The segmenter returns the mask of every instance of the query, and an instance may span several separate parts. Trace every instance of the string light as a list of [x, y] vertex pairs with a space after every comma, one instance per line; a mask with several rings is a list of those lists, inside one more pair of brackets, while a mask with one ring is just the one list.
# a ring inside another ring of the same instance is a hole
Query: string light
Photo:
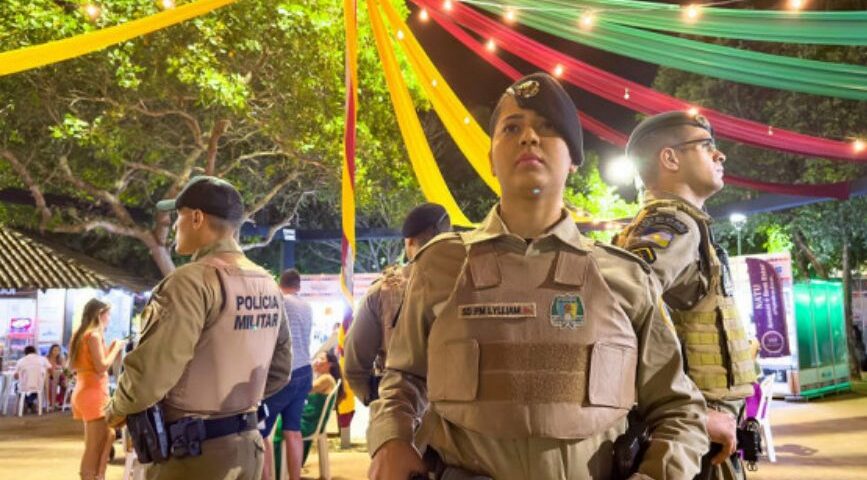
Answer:
[[101, 14], [101, 10], [100, 7], [94, 4], [88, 3], [82, 7], [84, 12], [91, 20], [95, 20], [99, 18]]
[[404, 38], [404, 34], [402, 30], [397, 30], [396, 35], [397, 39], [399, 40], [403, 40]]
[[691, 22], [695, 22], [700, 15], [700, 7], [695, 4], [690, 4], [685, 8], [684, 14], [686, 21]]
[[175, 8], [176, 5], [174, 0], [159, 0], [159, 4], [162, 9], [167, 10]]
[[426, 9], [422, 9], [419, 13], [419, 19], [423, 22], [427, 22], [429, 19], [429, 15]]
[[506, 9], [504, 13], [504, 20], [508, 23], [514, 23], [516, 19], [516, 14], [514, 10], [512, 9]]
[[469, 125], [470, 123], [470, 118], [469, 116], [465, 116], [463, 120], [464, 124]]
[[694, 116], [698, 114], [699, 113], [699, 109], [696, 107], [690, 107], [687, 112], [690, 116]]
[[493, 39], [489, 39], [486, 43], [486, 49], [490, 52], [494, 52], [496, 49], [496, 44], [494, 40]]
[[864, 141], [863, 141], [859, 139], [853, 143], [853, 149], [856, 153], [860, 153], [864, 151], [867, 146]]
[[591, 29], [595, 22], [595, 14], [591, 11], [587, 11], [582, 13], [580, 17], [579, 24], [582, 29]]
[[444, 10], [449, 11], [451, 11], [453, 7], [452, 2], [451, 0], [445, 0], [443, 4], [443, 6]]
[[791, 10], [795, 10], [796, 11], [800, 10], [804, 7], [805, 1], [803, 0], [789, 0], [788, 2], [788, 6]]
[[625, 88], [625, 91], [623, 97], [625, 100], [629, 100], [630, 99], [630, 95], [629, 88]]
[[439, 82], [435, 79], [434, 78], [431, 82], [432, 87], [437, 87], [438, 83]]
[[558, 77], [558, 78], [562, 76], [564, 72], [564, 68], [561, 64], [557, 64], [554, 69], [553, 74], [554, 72], [554, 76]]
[[768, 126], [768, 130], [767, 133], [769, 136], [773, 136], [774, 134], [773, 128], [772, 126]]

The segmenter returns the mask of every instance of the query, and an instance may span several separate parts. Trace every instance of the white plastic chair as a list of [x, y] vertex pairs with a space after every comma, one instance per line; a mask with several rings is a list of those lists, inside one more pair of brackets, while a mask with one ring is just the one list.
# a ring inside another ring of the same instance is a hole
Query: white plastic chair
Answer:
[[41, 371], [38, 382], [28, 388], [22, 388], [22, 386], [28, 383], [27, 381], [26, 372], [21, 372], [19, 382], [18, 405], [18, 415], [19, 417], [23, 416], [23, 410], [26, 396], [29, 394], [37, 393], [37, 403], [38, 415], [42, 415], [43, 409], [45, 385], [46, 381], [46, 376], [44, 371]]
[[124, 467], [123, 480], [144, 480], [144, 466], [137, 461], [137, 455], [135, 450], [132, 446], [127, 427], [123, 427], [122, 434], [122, 447], [125, 453], [125, 463]]
[[774, 378], [773, 375], [768, 375], [760, 384], [761, 395], [756, 418], [759, 422], [761, 426], [760, 433], [765, 452], [770, 462], [775, 463], [776, 458], [769, 416], [770, 405], [772, 398]]
[[[332, 390], [326, 398], [317, 423], [317, 427], [311, 435], [302, 438], [302, 441], [316, 441], [317, 449], [319, 460], [319, 478], [327, 480], [331, 480], [329, 457], [326, 427], [326, 420], [330, 412], [334, 407], [335, 400], [342, 380], [338, 380]], [[281, 445], [283, 452], [279, 479], [284, 480], [288, 479], [288, 470], [285, 452], [285, 441]]]
[[71, 410], [71, 397], [75, 388], [76, 380], [74, 375], [67, 380], [67, 388], [64, 395], [63, 402], [61, 406], [62, 411]]

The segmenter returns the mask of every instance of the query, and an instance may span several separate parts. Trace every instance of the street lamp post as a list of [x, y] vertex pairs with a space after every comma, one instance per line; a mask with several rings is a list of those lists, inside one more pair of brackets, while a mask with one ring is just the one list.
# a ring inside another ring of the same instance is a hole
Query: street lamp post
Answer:
[[731, 214], [729, 218], [730, 221], [737, 233], [737, 253], [739, 257], [742, 253], [741, 234], [742, 230], [746, 223], [747, 218], [744, 214], [735, 212]]

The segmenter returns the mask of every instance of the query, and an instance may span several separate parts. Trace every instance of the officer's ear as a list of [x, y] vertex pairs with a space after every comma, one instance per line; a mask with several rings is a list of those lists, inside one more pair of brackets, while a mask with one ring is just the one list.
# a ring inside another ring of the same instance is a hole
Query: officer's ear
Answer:
[[569, 169], [569, 174], [571, 175], [576, 173], [578, 169], [578, 166], [573, 163], [571, 163]]
[[[489, 167], [492, 173], [492, 176], [497, 177], [496, 172], [494, 168], [494, 165], [492, 155], [493, 146], [492, 146], [488, 153]], [[493, 143], [493, 137], [491, 140], [492, 140]]]
[[205, 219], [205, 214], [201, 210], [193, 209], [191, 216], [191, 224], [194, 229], [200, 229], [204, 225]]
[[680, 163], [674, 148], [666, 147], [661, 150], [659, 154], [658, 159], [660, 170], [665, 170], [673, 172], [678, 172], [680, 167], [679, 163]]

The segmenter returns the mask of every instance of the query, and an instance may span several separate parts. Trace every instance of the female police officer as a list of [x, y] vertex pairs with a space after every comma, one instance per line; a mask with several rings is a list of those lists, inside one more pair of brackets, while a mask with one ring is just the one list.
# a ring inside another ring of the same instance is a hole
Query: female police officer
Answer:
[[650, 439], [635, 478], [693, 478], [708, 444], [704, 428], [705, 408], [700, 395], [683, 373], [678, 342], [670, 322], [660, 307], [659, 293], [644, 262], [620, 249], [595, 243], [581, 235], [563, 205], [565, 182], [583, 159], [580, 124], [574, 104], [556, 80], [541, 72], [519, 79], [501, 98], [491, 119], [491, 166], [502, 187], [502, 198], [476, 231], [439, 236], [418, 254], [397, 328], [393, 335], [379, 400], [373, 403], [367, 443], [373, 456], [370, 478], [405, 480], [411, 473], [427, 471], [415, 447], [431, 446], [446, 465], [500, 479], [612, 478], [612, 443], [626, 428], [626, 414], [634, 404], [650, 427]]

